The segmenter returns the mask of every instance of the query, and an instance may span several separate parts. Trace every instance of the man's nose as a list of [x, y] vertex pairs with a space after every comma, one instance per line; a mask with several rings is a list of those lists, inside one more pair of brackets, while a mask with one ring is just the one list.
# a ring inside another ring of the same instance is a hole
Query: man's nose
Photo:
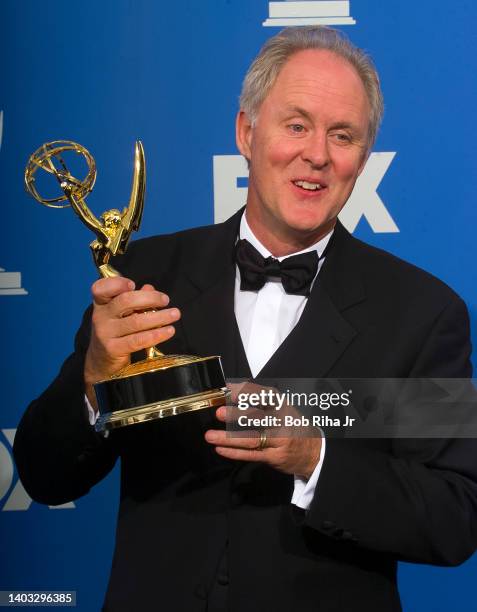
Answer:
[[309, 134], [304, 145], [302, 152], [302, 158], [315, 168], [320, 169], [326, 166], [330, 160], [328, 139], [327, 134], [315, 132]]

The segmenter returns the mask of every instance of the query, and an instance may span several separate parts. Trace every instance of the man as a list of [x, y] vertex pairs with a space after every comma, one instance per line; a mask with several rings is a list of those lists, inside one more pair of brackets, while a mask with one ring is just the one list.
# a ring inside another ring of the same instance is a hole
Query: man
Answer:
[[[138, 241], [116, 265], [125, 277], [97, 281], [93, 286], [94, 303], [78, 332], [74, 354], [66, 361], [57, 379], [28, 409], [16, 434], [15, 457], [26, 490], [38, 501], [56, 505], [83, 495], [121, 459], [121, 499], [115, 552], [105, 610], [223, 611], [388, 611], [401, 609], [395, 581], [397, 559], [448, 565], [460, 563], [474, 551], [477, 541], [477, 454], [472, 441], [410, 440], [269, 439], [227, 438], [223, 432], [224, 410], [200, 412], [116, 431], [106, 439], [93, 432], [95, 402], [91, 386], [128, 364], [131, 353], [162, 342], [171, 353], [221, 354], [227, 377], [463, 377], [470, 376], [468, 319], [463, 301], [441, 282], [414, 267], [352, 238], [336, 220], [364, 166], [378, 128], [383, 106], [378, 79], [370, 60], [337, 32], [323, 27], [289, 28], [268, 41], [246, 75], [237, 122], [237, 145], [251, 167], [245, 215], [240, 212], [224, 224]], [[300, 274], [287, 278], [288, 267], [297, 267]], [[89, 398], [90, 421], [85, 406], [84, 393]]]

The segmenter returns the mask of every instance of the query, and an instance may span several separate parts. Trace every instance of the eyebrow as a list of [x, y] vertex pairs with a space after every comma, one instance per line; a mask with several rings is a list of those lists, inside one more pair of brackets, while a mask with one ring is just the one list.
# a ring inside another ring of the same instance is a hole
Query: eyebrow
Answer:
[[351, 129], [352, 131], [356, 131], [356, 127], [352, 124], [348, 122], [339, 122], [335, 124], [333, 124], [333, 129]]
[[305, 110], [300, 107], [296, 106], [291, 106], [293, 107], [289, 107], [289, 111], [295, 113], [296, 113], [304, 117], [310, 121], [312, 121], [312, 118], [310, 114]]
[[[313, 122], [312, 116], [304, 109], [298, 106], [293, 106], [288, 108], [291, 113], [296, 113], [302, 116], [311, 122]], [[344, 121], [333, 124], [332, 129], [349, 129], [355, 132], [359, 132], [354, 124]]]

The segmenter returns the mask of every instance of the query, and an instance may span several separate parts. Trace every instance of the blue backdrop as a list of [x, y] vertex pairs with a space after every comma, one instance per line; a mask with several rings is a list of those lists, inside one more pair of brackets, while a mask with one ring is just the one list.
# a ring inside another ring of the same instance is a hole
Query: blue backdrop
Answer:
[[[386, 104], [385, 120], [373, 154], [342, 219], [356, 235], [436, 274], [460, 293], [469, 306], [475, 334], [477, 315], [474, 263], [477, 257], [475, 192], [477, 72], [475, 64], [477, 4], [470, 0], [453, 3], [436, 0], [378, 2], [370, 0], [331, 3], [252, 0], [183, 0], [179, 2], [136, 0], [44, 0], [4, 0], [0, 5], [0, 200], [2, 220], [0, 255], [0, 309], [2, 324], [2, 409], [0, 413], [0, 589], [77, 590], [79, 611], [99, 610], [110, 568], [118, 493], [116, 471], [86, 497], [64, 508], [52, 509], [31, 502], [20, 484], [12, 460], [11, 445], [18, 420], [28, 402], [42, 391], [72, 348], [73, 333], [89, 300], [89, 287], [96, 277], [88, 246], [91, 236], [68, 209], [56, 211], [42, 207], [23, 192], [23, 171], [28, 156], [44, 142], [67, 138], [84, 144], [95, 156], [99, 171], [96, 189], [88, 201], [97, 213], [126, 203], [130, 187], [134, 139], [142, 138], [146, 151], [148, 178], [146, 207], [140, 236], [219, 221], [245, 201], [246, 169], [235, 148], [233, 124], [244, 71], [265, 39], [277, 31], [280, 13], [286, 15], [298, 7], [304, 20], [322, 17], [344, 29], [354, 42], [370, 51], [381, 74]], [[475, 557], [457, 570], [400, 564], [400, 585], [406, 611], [474, 610], [473, 586], [477, 564]], [[324, 4], [336, 9], [323, 14]]]

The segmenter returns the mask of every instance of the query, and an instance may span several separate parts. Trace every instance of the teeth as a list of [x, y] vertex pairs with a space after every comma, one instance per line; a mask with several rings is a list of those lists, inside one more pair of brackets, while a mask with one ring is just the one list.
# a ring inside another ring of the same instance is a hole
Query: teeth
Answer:
[[294, 181], [294, 184], [308, 190], [318, 190], [322, 188], [321, 184], [317, 183], [311, 183], [306, 181], [302, 181], [300, 180], [298, 181]]

